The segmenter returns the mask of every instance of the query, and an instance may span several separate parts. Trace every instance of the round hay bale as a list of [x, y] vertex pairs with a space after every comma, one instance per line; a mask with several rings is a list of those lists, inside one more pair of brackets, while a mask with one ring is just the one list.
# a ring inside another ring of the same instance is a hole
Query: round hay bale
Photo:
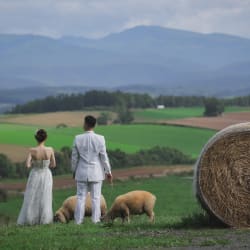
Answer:
[[232, 227], [241, 228], [250, 227], [250, 123], [241, 123], [226, 128], [215, 134], [204, 147], [196, 163], [195, 174], [195, 181], [196, 195], [202, 206], [211, 216], [211, 214], [215, 216], [224, 223]]

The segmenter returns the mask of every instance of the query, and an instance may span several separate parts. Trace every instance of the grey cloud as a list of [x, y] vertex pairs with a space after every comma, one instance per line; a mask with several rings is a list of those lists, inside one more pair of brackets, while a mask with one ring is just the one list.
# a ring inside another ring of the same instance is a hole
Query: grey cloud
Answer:
[[250, 32], [249, 28], [250, 22], [250, 0], [218, 0], [214, 1], [196, 0], [125, 0], [40, 0], [12, 0], [8, 1], [4, 0], [0, 0], [0, 33], [33, 33], [54, 36], [69, 35], [98, 36], [102, 36], [112, 32], [116, 32], [139, 25], [158, 25], [167, 27], [208, 33], [215, 32], [234, 34], [250, 38]]

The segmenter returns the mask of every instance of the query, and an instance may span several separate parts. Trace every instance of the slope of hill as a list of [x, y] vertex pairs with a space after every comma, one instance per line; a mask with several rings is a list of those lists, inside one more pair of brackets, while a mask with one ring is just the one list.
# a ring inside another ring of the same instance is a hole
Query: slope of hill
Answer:
[[154, 94], [164, 94], [217, 95], [224, 96], [237, 95], [249, 90], [250, 80], [249, 64], [250, 60], [250, 39], [220, 34], [203, 34], [179, 30], [170, 29], [153, 26], [140, 26], [96, 40], [77, 37], [64, 37], [57, 39], [33, 35], [0, 35], [0, 88], [21, 88], [31, 86], [36, 87], [81, 86], [95, 88], [134, 90], [141, 89], [141, 92], [151, 92], [154, 85]]

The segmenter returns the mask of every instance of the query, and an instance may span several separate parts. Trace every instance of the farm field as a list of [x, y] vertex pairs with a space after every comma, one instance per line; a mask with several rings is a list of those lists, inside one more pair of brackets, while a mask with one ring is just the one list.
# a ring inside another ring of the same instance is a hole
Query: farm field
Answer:
[[167, 124], [183, 126], [192, 127], [212, 129], [216, 130], [220, 130], [225, 128], [228, 126], [239, 123], [248, 122], [250, 121], [250, 112], [239, 112], [235, 113], [231, 112], [233, 113], [226, 113], [221, 116], [215, 117], [199, 117], [187, 118], [175, 120], [169, 120], [165, 122]]
[[[235, 107], [228, 107], [223, 115], [219, 117], [201, 117], [203, 110], [202, 106], [192, 108], [174, 108], [159, 110], [155, 109], [135, 110], [136, 123], [142, 118], [141, 122], [151, 123], [155, 123], [155, 125], [150, 124], [122, 125], [97, 126], [96, 131], [102, 134], [106, 137], [107, 145], [107, 149], [120, 149], [126, 152], [131, 153], [157, 145], [173, 147], [195, 158], [198, 156], [203, 146], [215, 132], [229, 125], [241, 122], [248, 122], [250, 115], [249, 108]], [[98, 116], [100, 111], [81, 112], [60, 112], [40, 114], [10, 115], [0, 115], [0, 152], [5, 154], [10, 157], [12, 161], [17, 162], [23, 161], [27, 151], [28, 147], [35, 145], [33, 135], [38, 127], [43, 127], [47, 129], [49, 133], [48, 144], [52, 145], [56, 150], [60, 150], [64, 146], [71, 146], [75, 135], [82, 132], [82, 120], [83, 116], [90, 113]], [[55, 128], [59, 124], [65, 124], [67, 128]], [[156, 124], [158, 123], [168, 124], [170, 126], [161, 126]], [[200, 127], [215, 130], [196, 129]], [[112, 114], [113, 118], [116, 115]]]
[[[211, 226], [195, 199], [193, 193], [192, 176], [183, 174], [179, 176], [170, 176], [140, 179], [140, 176], [147, 174], [146, 168], [133, 173], [133, 179], [126, 175], [128, 170], [114, 172], [116, 177], [124, 175], [122, 179], [130, 179], [120, 181], [117, 177], [113, 188], [105, 183], [102, 190], [109, 208], [113, 200], [117, 195], [136, 189], [143, 189], [153, 192], [157, 197], [155, 210], [156, 216], [156, 221], [153, 225], [148, 222], [146, 216], [134, 216], [129, 224], [122, 225], [118, 219], [113, 226], [99, 225], [93, 225], [88, 217], [82, 226], [77, 226], [71, 222], [66, 225], [57, 224], [28, 227], [18, 227], [14, 225], [22, 202], [22, 196], [14, 194], [9, 199], [7, 203], [0, 203], [0, 245], [0, 249], [83, 249], [110, 249], [131, 249], [135, 248], [142, 249], [170, 248], [175, 249], [214, 249], [248, 249], [250, 245], [250, 235], [249, 230], [235, 230]], [[119, 125], [97, 126], [96, 132], [105, 135], [108, 149], [120, 149], [127, 152], [134, 152], [143, 148], [149, 148], [155, 145], [174, 147], [194, 158], [198, 156], [202, 147], [216, 131], [205, 129], [167, 125], [136, 124], [132, 125]], [[22, 120], [5, 122], [1, 119], [0, 128], [0, 135], [1, 141], [0, 152], [4, 152], [1, 147], [9, 152], [11, 158], [18, 152], [22, 161], [28, 147], [35, 145], [33, 135], [40, 124], [47, 129], [49, 134], [48, 143], [58, 150], [63, 146], [71, 146], [75, 135], [82, 132], [82, 119], [83, 113], [79, 112], [68, 118], [71, 124], [68, 123], [66, 128], [55, 128], [60, 123], [64, 123], [64, 114], [60, 114], [62, 118], [53, 120], [54, 115], [48, 113], [46, 119], [39, 114], [36, 121], [25, 120], [25, 115], [18, 118]], [[54, 189], [53, 209], [55, 210], [60, 207], [63, 200], [67, 197], [75, 193], [74, 182], [70, 176], [59, 176], [54, 178], [55, 188], [65, 187], [63, 189]], [[155, 175], [162, 175], [167, 174], [159, 167]], [[12, 180], [7, 180], [3, 183], [5, 187], [9, 182], [13, 187]], [[24, 180], [18, 190], [23, 190], [26, 180]], [[236, 113], [245, 115], [249, 112]], [[80, 121], [73, 121], [74, 117]], [[154, 174], [147, 172], [151, 177]], [[20, 181], [15, 184], [20, 185]]]
[[[195, 117], [201, 117], [203, 116], [204, 108], [202, 107], [178, 107], [180, 108], [176, 108], [154, 109], [150, 109], [134, 110], [135, 122], [163, 122], [167, 120], [172, 120], [188, 118]], [[232, 113], [236, 113], [250, 111], [250, 107], [237, 107], [233, 106], [231, 107], [225, 107], [225, 111], [224, 114]]]
[[138, 122], [150, 122], [166, 120], [177, 119], [189, 117], [197, 117], [202, 116], [204, 109], [203, 107], [193, 107], [187, 108], [181, 107], [179, 108], [174, 108], [154, 109], [148, 109], [134, 110], [135, 121]]
[[[155, 208], [156, 219], [154, 224], [149, 223], [145, 215], [137, 216], [133, 216], [130, 224], [122, 224], [118, 218], [113, 225], [93, 225], [88, 217], [83, 225], [78, 226], [71, 222], [68, 224], [56, 224], [36, 226], [18, 227], [15, 224], [22, 202], [22, 197], [20, 196], [10, 198], [7, 203], [0, 203], [1, 222], [9, 224], [0, 226], [0, 249], [84, 249], [117, 249], [132, 249], [136, 248], [141, 249], [171, 248], [176, 249], [183, 247], [183, 249], [209, 249], [213, 248], [218, 249], [249, 249], [250, 243], [249, 230], [236, 230], [218, 227], [212, 227], [204, 216], [202, 216], [202, 211], [194, 197], [192, 187], [192, 179], [188, 176], [166, 176], [168, 177], [131, 180], [123, 182], [118, 181], [114, 183], [114, 188], [104, 183], [103, 192], [109, 207], [116, 196], [132, 190], [141, 189], [154, 193], [157, 197]], [[54, 190], [53, 197], [54, 195], [53, 204], [54, 211], [61, 206], [62, 201], [69, 196], [75, 193], [75, 189], [67, 189], [65, 190]]]
[[[54, 112], [48, 113], [28, 114], [0, 115], [0, 123], [6, 123], [19, 124], [44, 126], [46, 127], [50, 126], [55, 127], [60, 124], [64, 124], [69, 127], [82, 127], [83, 121], [83, 117], [90, 114], [95, 116], [98, 117], [102, 111], [72, 111], [66, 112]], [[115, 113], [110, 112], [112, 118], [115, 119], [116, 115]]]
[[[199, 154], [203, 146], [207, 141], [215, 132], [211, 130], [183, 127], [156, 125], [141, 125], [120, 125], [98, 126], [97, 125], [96, 132], [104, 135], [106, 139], [108, 149], [120, 149], [126, 152], [135, 152], [141, 149], [150, 148], [157, 145], [160, 146], [166, 146], [178, 149], [184, 153], [196, 158]], [[27, 147], [35, 145], [35, 141], [33, 136], [38, 126], [19, 125], [13, 124], [1, 124], [0, 126], [0, 136], [2, 144], [7, 144]], [[71, 147], [75, 134], [83, 133], [81, 127], [67, 128], [46, 127], [49, 136], [47, 144], [52, 146], [58, 150], [65, 146]]]
[[25, 161], [27, 154], [29, 150], [29, 147], [17, 145], [9, 144], [0, 144], [0, 153], [5, 155], [9, 157], [10, 158], [12, 162], [21, 162]]
[[[70, 127], [81, 127], [83, 118], [86, 114], [91, 114], [98, 117], [102, 111], [93, 111], [73, 111], [57, 112], [34, 114], [18, 114], [0, 115], [0, 123], [11, 123], [16, 124], [35, 125], [55, 127], [59, 124], [64, 124]], [[133, 110], [134, 120], [135, 123], [146, 122], [152, 123], [157, 122], [162, 122], [166, 120], [173, 120], [194, 117], [203, 117], [204, 107], [180, 107], [178, 108], [152, 109], [137, 109]], [[250, 111], [250, 107], [225, 107], [225, 114], [230, 113], [236, 113], [241, 112]], [[112, 119], [116, 119], [116, 113], [110, 112]]]

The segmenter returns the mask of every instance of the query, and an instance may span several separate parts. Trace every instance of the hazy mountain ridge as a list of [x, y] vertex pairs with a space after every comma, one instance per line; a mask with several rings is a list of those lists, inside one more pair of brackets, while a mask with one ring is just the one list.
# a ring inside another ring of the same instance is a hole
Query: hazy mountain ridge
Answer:
[[203, 34], [179, 30], [169, 29], [153, 26], [141, 26], [118, 33], [109, 35], [100, 39], [90, 39], [79, 37], [64, 37], [57, 39], [33, 35], [0, 35], [0, 88], [21, 88], [28, 87], [51, 88], [50, 94], [56, 94], [55, 89], [65, 86], [81, 86], [86, 89], [97, 87], [107, 89], [121, 89], [125, 91], [133, 91], [148, 92], [153, 94], [180, 95], [217, 95], [221, 96], [234, 95], [241, 95], [243, 90], [249, 89], [250, 83], [250, 39], [220, 34]]

